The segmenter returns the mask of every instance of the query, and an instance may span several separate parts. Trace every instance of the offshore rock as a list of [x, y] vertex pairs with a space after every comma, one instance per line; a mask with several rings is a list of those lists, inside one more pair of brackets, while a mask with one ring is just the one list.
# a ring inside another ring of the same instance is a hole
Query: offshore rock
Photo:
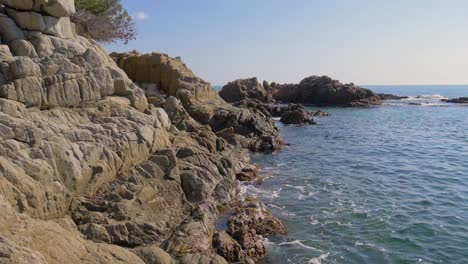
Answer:
[[459, 97], [461, 98], [446, 99], [442, 99], [442, 101], [450, 103], [467, 104], [468, 104], [468, 97]]
[[274, 104], [274, 99], [268, 94], [266, 89], [272, 89], [268, 82], [264, 81], [263, 85], [258, 82], [257, 78], [251, 78], [249, 79], [239, 79], [225, 85], [219, 93], [226, 101], [237, 107], [249, 109], [253, 112], [263, 116], [267, 119], [271, 120], [274, 117], [281, 117], [281, 122], [288, 124], [317, 124], [313, 119], [314, 113], [310, 112], [303, 106], [298, 104], [282, 105]]
[[307, 104], [321, 106], [362, 106], [377, 105], [382, 103], [380, 97], [369, 89], [362, 88], [353, 84], [343, 84], [336, 80], [334, 80], [327, 76], [312, 76], [304, 79], [298, 84], [282, 84], [270, 83], [268, 92], [273, 98], [280, 102], [287, 103]]

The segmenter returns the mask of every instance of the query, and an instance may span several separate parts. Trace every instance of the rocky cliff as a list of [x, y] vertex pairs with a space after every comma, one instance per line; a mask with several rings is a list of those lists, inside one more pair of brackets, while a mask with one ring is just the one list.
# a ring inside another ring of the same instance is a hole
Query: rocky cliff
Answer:
[[[69, 19], [74, 10], [74, 0], [0, 0], [0, 211], [0, 263], [176, 263], [223, 263], [236, 261], [252, 263], [266, 254], [258, 235], [284, 230], [281, 224], [272, 218], [260, 202], [241, 203], [237, 213], [231, 216], [227, 232], [215, 230], [215, 222], [222, 209], [238, 200], [238, 179], [255, 179], [256, 170], [243, 147], [261, 151], [272, 151], [280, 147], [279, 133], [272, 120], [253, 112], [226, 104], [208, 84], [193, 74], [181, 61], [162, 54], [125, 54], [114, 57], [122, 68], [144, 89], [138, 88], [96, 42], [77, 36]], [[265, 223], [273, 224], [273, 230], [264, 228]]]

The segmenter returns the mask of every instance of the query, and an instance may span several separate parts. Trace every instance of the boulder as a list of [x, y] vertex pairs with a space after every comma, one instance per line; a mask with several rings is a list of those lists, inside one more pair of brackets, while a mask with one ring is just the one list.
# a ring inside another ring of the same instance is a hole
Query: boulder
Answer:
[[223, 87], [219, 94], [226, 102], [237, 102], [246, 99], [256, 99], [263, 102], [266, 102], [271, 100], [263, 86], [259, 83], [256, 77], [248, 79], [240, 79], [229, 83]]
[[311, 116], [313, 115], [310, 112], [303, 108], [299, 108], [297, 109], [289, 110], [284, 112], [281, 116], [281, 117], [280, 121], [284, 123], [285, 124], [316, 124], [316, 123]]

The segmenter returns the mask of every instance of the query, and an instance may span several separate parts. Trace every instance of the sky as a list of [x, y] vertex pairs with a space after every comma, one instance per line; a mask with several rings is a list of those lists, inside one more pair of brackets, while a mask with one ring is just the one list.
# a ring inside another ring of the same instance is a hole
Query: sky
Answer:
[[239, 78], [257, 77], [261, 80], [275, 81], [281, 83], [296, 83], [309, 75], [326, 75], [346, 83], [351, 82], [364, 85], [389, 84], [468, 84], [468, 0], [122, 0], [123, 5], [135, 19], [138, 34], [137, 39], [126, 44], [118, 43], [105, 46], [110, 51], [118, 51], [163, 52], [173, 57], [181, 56], [184, 62], [199, 76], [215, 85], [222, 85]]

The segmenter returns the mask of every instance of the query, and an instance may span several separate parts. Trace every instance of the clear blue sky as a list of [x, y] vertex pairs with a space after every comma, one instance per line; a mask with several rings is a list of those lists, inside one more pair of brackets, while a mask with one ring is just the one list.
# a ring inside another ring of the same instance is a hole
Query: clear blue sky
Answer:
[[108, 51], [127, 51], [135, 49], [143, 52], [158, 51], [181, 57], [196, 74], [215, 85], [222, 85], [234, 79], [256, 76], [270, 81], [285, 82], [298, 82], [304, 77], [316, 74], [325, 74], [343, 81], [363, 84], [468, 84], [468, 0], [123, 0], [123, 4], [137, 20], [138, 39], [127, 44], [107, 45]]

